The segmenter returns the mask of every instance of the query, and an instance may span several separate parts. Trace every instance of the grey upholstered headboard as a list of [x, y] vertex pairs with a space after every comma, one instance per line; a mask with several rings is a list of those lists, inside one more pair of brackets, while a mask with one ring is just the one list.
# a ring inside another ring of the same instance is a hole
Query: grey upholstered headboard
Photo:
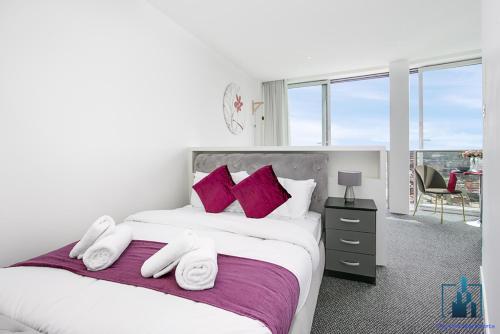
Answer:
[[312, 196], [310, 210], [322, 213], [328, 192], [328, 155], [320, 153], [200, 153], [194, 158], [193, 167], [193, 171], [210, 172], [217, 167], [222, 165], [227, 164], [231, 172], [244, 171], [251, 173], [263, 166], [271, 164], [277, 176], [299, 180], [310, 179], [314, 179], [317, 184]]

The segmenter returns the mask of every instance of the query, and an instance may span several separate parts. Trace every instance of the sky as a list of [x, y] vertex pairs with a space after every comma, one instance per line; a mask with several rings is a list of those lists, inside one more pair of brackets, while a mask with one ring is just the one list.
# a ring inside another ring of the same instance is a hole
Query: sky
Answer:
[[[423, 72], [424, 121], [424, 149], [469, 149], [482, 147], [482, 81], [481, 64], [455, 68], [427, 71]], [[384, 145], [389, 149], [389, 77], [352, 81], [331, 84], [330, 96], [332, 145]], [[308, 86], [310, 87], [292, 88], [288, 91], [289, 101], [290, 133], [291, 145], [321, 145], [322, 130], [322, 86]], [[418, 149], [418, 125], [419, 121], [418, 94], [418, 75], [413, 73], [410, 77], [410, 149]]]

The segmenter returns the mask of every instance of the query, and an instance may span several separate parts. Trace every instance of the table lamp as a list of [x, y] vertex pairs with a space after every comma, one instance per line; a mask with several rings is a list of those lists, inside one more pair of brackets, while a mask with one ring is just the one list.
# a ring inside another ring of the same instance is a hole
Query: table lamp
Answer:
[[354, 186], [361, 186], [361, 177], [362, 173], [358, 171], [338, 171], [338, 184], [346, 186], [345, 192], [344, 196], [345, 202], [351, 203], [355, 201]]

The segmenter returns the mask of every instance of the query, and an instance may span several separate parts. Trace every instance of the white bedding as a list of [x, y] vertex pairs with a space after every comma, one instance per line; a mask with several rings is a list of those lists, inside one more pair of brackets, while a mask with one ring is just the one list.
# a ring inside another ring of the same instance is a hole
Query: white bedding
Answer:
[[[27, 267], [0, 269], [0, 314], [4, 314], [41, 332], [58, 333], [107, 333], [220, 333], [270, 333], [267, 327], [258, 321], [208, 305], [151, 290], [84, 277], [60, 269]], [[146, 212], [131, 216], [125, 224], [131, 227], [135, 239], [169, 242], [186, 228], [195, 229], [199, 235], [213, 237], [219, 253], [256, 259], [281, 265], [294, 273], [299, 282], [300, 288], [298, 311], [304, 303], [309, 291], [313, 269], [319, 261], [318, 246], [315, 234], [322, 232], [320, 225], [313, 227], [305, 224], [315, 222], [315, 214], [310, 214], [300, 222], [288, 219], [265, 218], [253, 221], [237, 213], [208, 214], [197, 208], [185, 207], [175, 210]]]
[[267, 219], [279, 220], [289, 224], [296, 225], [300, 227], [309, 231], [314, 237], [317, 243], [319, 243], [321, 238], [322, 231], [321, 218], [321, 214], [315, 212], [309, 211], [311, 212], [306, 213], [305, 217], [292, 219], [286, 217], [272, 216]]

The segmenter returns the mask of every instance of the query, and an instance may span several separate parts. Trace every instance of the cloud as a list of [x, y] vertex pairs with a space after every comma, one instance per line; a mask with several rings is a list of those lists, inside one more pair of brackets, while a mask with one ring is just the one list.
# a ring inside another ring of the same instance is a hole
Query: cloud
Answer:
[[[358, 82], [348, 83], [348, 86], [339, 87], [334, 84], [331, 87], [333, 99], [338, 100], [344, 100], [357, 99], [373, 101], [380, 101], [389, 102], [389, 91], [388, 86], [382, 85], [372, 85], [365, 87], [367, 85], [354, 85]], [[356, 102], [352, 101], [354, 103]]]
[[[469, 124], [468, 120], [464, 119], [458, 119], [453, 122], [445, 124], [441, 123], [427, 123], [424, 129], [424, 134], [427, 140], [424, 143], [424, 149], [448, 149], [461, 150], [482, 147], [482, 132]], [[381, 119], [368, 119], [362, 120], [356, 119], [352, 123], [346, 122], [337, 122], [332, 124], [332, 145], [385, 145], [389, 150], [389, 121]], [[291, 119], [290, 125], [291, 145], [304, 146], [308, 146], [321, 145], [322, 129], [320, 121], [299, 119]], [[410, 143], [411, 149], [416, 149], [418, 145], [418, 123], [413, 122], [410, 126]]]
[[442, 100], [446, 102], [451, 104], [469, 109], [474, 109], [476, 110], [481, 109], [482, 105], [482, 98], [480, 97], [472, 97], [462, 96], [451, 94], [449, 94], [442, 97]]
[[355, 120], [351, 123], [343, 122], [333, 122], [332, 127], [332, 141], [333, 145], [389, 145], [389, 121], [386, 119], [378, 119], [370, 118], [372, 119]]
[[424, 149], [456, 149], [458, 150], [474, 148], [482, 148], [482, 131], [472, 128], [467, 122], [467, 120], [456, 120], [456, 122], [446, 124], [440, 123], [436, 123], [424, 124]]
[[371, 91], [356, 91], [358, 92], [353, 92], [347, 95], [352, 98], [369, 100], [376, 101], [389, 101], [389, 98], [388, 93], [375, 92]]
[[290, 144], [297, 146], [313, 146], [322, 144], [322, 126], [321, 122], [310, 120], [298, 119], [290, 118]]

